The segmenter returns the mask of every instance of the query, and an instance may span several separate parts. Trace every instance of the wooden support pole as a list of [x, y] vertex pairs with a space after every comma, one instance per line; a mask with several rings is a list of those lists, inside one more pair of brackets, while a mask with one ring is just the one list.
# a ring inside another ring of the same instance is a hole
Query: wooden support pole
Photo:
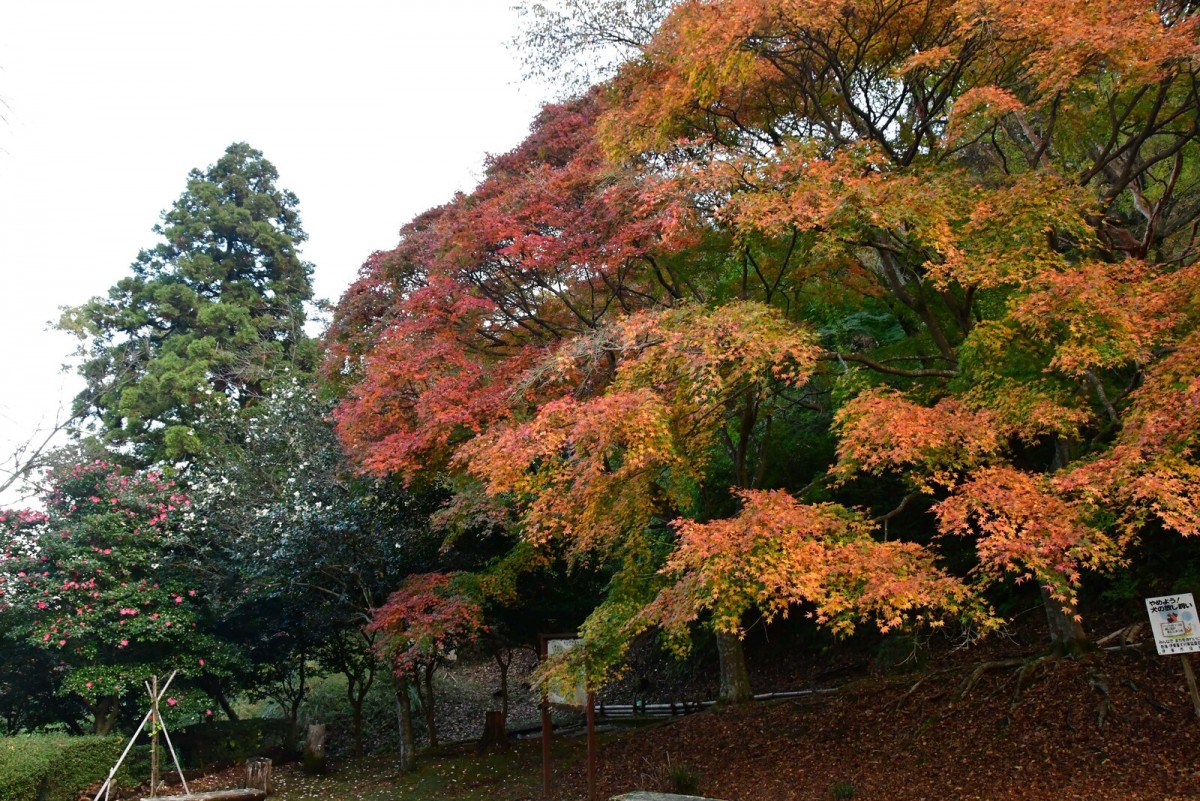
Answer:
[[[133, 746], [135, 742], [152, 718], [154, 710], [152, 706], [129, 741], [114, 767], [110, 771], [108, 777], [95, 796], [98, 801], [102, 795], [106, 800], [110, 797], [110, 793], [114, 778]], [[178, 671], [173, 671], [157, 697], [161, 698], [166, 692]]]
[[552, 729], [549, 700], [545, 692], [543, 692], [541, 704], [542, 746], [542, 759], [543, 797], [549, 800], [552, 790], [552, 771], [551, 738]]
[[[166, 685], [162, 690], [158, 690], [158, 681], [157, 676], [153, 676], [150, 682], [144, 683], [151, 698], [151, 707], [150, 714], [152, 722], [151, 731], [152, 735], [151, 750], [151, 798], [156, 796], [160, 777], [159, 762], [158, 731], [161, 729], [169, 753], [181, 782], [185, 794], [191, 794], [176, 752], [171, 741], [168, 730], [160, 715], [160, 702], [162, 697], [166, 692]], [[175, 677], [174, 671], [167, 684]]]
[[587, 694], [587, 705], [586, 709], [587, 723], [587, 777], [589, 801], [598, 801], [596, 776], [597, 748], [595, 734], [595, 697], [593, 692], [589, 690]]
[[1180, 654], [1180, 656], [1183, 667], [1185, 678], [1193, 705], [1195, 716], [1200, 720], [1200, 691], [1197, 686], [1197, 681], [1188, 654]]
[[159, 772], [158, 735], [160, 725], [157, 676], [152, 676], [151, 687], [148, 687], [151, 701], [151, 725], [150, 729], [151, 745], [151, 765], [150, 798], [156, 797], [159, 783]]
[[164, 724], [162, 729], [165, 742], [180, 780], [184, 793], [190, 795], [191, 793], [187, 783], [186, 777], [182, 768], [176, 752], [171, 741], [168, 729]]

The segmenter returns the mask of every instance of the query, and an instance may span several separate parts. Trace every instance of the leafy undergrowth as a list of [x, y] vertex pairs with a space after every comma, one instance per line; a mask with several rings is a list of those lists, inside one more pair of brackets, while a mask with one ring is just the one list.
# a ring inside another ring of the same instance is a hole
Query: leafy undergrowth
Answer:
[[[681, 778], [695, 782], [688, 790], [723, 799], [905, 801], [927, 799], [1170, 801], [1200, 798], [1200, 765], [1195, 758], [1195, 737], [1200, 725], [1193, 716], [1178, 658], [1130, 652], [1037, 662], [1023, 674], [1011, 664], [981, 673], [969, 692], [962, 694], [979, 662], [967, 660], [926, 673], [899, 677], [860, 676], [834, 694], [721, 709], [635, 729], [602, 734], [598, 768], [600, 799], [635, 789], [678, 790]], [[416, 773], [401, 776], [392, 757], [341, 762], [329, 777], [307, 777], [288, 765], [277, 770], [278, 801], [429, 799], [452, 801], [541, 799], [541, 751], [536, 739], [516, 741], [508, 751], [479, 758], [471, 745], [450, 746], [422, 755]], [[555, 736], [556, 798], [572, 801], [587, 798], [583, 737]]]

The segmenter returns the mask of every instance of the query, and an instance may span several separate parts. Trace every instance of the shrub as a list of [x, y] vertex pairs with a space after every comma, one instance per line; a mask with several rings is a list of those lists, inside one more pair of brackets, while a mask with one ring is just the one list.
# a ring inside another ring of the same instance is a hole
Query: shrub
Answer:
[[[81, 791], [104, 780], [122, 752], [126, 741], [116, 737], [77, 737], [59, 734], [7, 737], [0, 739], [0, 801], [75, 801]], [[134, 766], [126, 764], [116, 778], [122, 786], [131, 786], [137, 782]]]
[[671, 768], [670, 776], [672, 787], [675, 793], [687, 795], [695, 795], [699, 789], [700, 775], [698, 771], [686, 764], [681, 764]]
[[842, 780], [834, 783], [830, 789], [830, 797], [836, 801], [843, 801], [854, 798], [856, 794], [856, 788], [853, 782]]
[[[353, 749], [353, 730], [349, 705], [346, 699], [345, 678], [335, 674], [312, 680], [310, 691], [301, 705], [300, 714], [300, 733], [302, 738], [308, 724], [318, 722], [326, 724], [327, 730], [326, 748], [328, 757], [334, 760], [350, 756]], [[363, 715], [364, 750], [367, 755], [394, 752], [397, 746], [397, 725], [393, 683], [382, 669], [374, 682], [364, 704]], [[272, 701], [262, 705], [260, 712], [264, 717], [280, 717], [284, 714]]]
[[277, 757], [290, 750], [288, 744], [289, 725], [287, 720], [256, 718], [229, 721], [207, 721], [192, 725], [172, 733], [172, 740], [184, 764], [190, 767], [198, 768], [235, 763], [257, 756], [270, 756]]
[[701, 778], [698, 770], [685, 763], [672, 764], [670, 753], [666, 753], [664, 762], [659, 763], [649, 758], [644, 758], [648, 770], [642, 774], [640, 782], [647, 787], [664, 792], [688, 795], [693, 795], [697, 793]]

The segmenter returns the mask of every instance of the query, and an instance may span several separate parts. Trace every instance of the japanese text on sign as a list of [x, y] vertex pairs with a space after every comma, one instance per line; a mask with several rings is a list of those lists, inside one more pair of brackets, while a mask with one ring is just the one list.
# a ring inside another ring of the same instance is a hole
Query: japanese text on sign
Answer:
[[1157, 649], [1158, 655], [1168, 655], [1200, 652], [1200, 628], [1195, 603], [1191, 593], [1145, 599]]

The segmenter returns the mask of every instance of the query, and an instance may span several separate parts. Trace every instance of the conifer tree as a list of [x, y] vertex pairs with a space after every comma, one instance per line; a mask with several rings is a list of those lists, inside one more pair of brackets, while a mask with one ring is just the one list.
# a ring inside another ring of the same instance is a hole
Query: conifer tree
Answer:
[[296, 248], [305, 240], [295, 194], [277, 187], [278, 172], [260, 151], [236, 142], [208, 170], [190, 172], [186, 189], [153, 229], [162, 241], [137, 255], [129, 274], [102, 296], [65, 311], [59, 326], [83, 338], [81, 372], [88, 386], [76, 399], [77, 410], [109, 446], [124, 447], [141, 464], [192, 459], [205, 450], [210, 437], [205, 420], [227, 418], [226, 412], [252, 406], [279, 375], [310, 366], [314, 350], [304, 331], [305, 303], [312, 298], [311, 265], [302, 260]]

